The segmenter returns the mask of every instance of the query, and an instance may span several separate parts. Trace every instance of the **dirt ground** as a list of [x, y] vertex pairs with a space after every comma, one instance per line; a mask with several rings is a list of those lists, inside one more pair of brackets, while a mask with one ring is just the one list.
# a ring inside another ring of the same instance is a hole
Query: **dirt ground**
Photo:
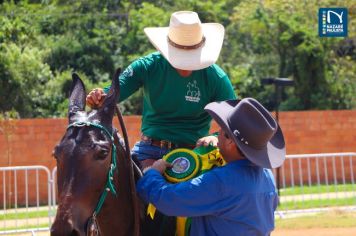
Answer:
[[321, 228], [301, 229], [277, 229], [273, 232], [272, 232], [271, 236], [355, 236], [356, 234], [356, 227], [351, 227], [353, 228]]

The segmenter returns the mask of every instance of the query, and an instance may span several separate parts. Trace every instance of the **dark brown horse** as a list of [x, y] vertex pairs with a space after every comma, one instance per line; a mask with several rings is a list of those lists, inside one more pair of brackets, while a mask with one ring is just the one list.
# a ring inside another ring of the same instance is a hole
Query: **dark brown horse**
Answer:
[[114, 77], [111, 88], [102, 106], [89, 112], [85, 112], [85, 100], [86, 94], [84, 84], [77, 75], [73, 73], [73, 81], [69, 101], [69, 110], [68, 115], [69, 125], [60, 143], [55, 147], [54, 154], [57, 164], [58, 207], [56, 217], [51, 229], [51, 236], [82, 236], [86, 235], [129, 236], [139, 234], [138, 205], [134, 187], [133, 164], [126, 154], [130, 152], [121, 143], [120, 139], [112, 125], [117, 100], [119, 93], [118, 71]]

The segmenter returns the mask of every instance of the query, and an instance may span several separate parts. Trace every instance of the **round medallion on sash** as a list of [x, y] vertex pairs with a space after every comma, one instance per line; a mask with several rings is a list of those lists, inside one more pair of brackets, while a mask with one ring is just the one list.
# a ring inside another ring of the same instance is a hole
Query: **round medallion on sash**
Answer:
[[172, 168], [166, 170], [164, 174], [168, 181], [178, 183], [176, 182], [181, 182], [195, 177], [198, 173], [201, 168], [201, 161], [197, 154], [191, 150], [183, 148], [179, 148], [172, 151], [163, 157], [163, 159], [172, 164]]

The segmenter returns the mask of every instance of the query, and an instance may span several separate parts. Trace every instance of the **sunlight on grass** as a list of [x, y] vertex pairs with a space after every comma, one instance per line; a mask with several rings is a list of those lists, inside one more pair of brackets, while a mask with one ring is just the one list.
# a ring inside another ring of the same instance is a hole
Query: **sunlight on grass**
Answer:
[[310, 186], [306, 185], [303, 187], [297, 186], [285, 188], [281, 188], [280, 191], [280, 195], [283, 196], [295, 195], [308, 194], [324, 193], [339, 192], [349, 192], [356, 191], [356, 186], [351, 184], [341, 184], [339, 185], [318, 185], [320, 186], [314, 185]]
[[276, 228], [281, 229], [297, 229], [320, 228], [351, 227], [356, 227], [356, 212], [345, 212], [336, 210], [331, 212], [323, 213], [319, 213], [314, 215], [291, 218], [282, 219], [278, 218], [276, 220]]
[[317, 199], [301, 201], [293, 201], [285, 202], [281, 203], [278, 207], [278, 210], [289, 210], [304, 209], [317, 208], [328, 207], [339, 206], [356, 205], [356, 199], [353, 197], [349, 198], [337, 199]]
[[5, 220], [20, 219], [37, 218], [43, 217], [47, 217], [49, 216], [49, 212], [45, 210], [41, 211], [32, 211], [28, 212], [20, 211], [16, 213], [8, 213], [0, 215], [0, 223], [1, 221], [1, 220]]
[[14, 227], [8, 227], [4, 228], [0, 227], [0, 232], [3, 231], [15, 230], [30, 229], [36, 229], [45, 228], [49, 228], [49, 223], [44, 223], [42, 224], [29, 225], [25, 225]]

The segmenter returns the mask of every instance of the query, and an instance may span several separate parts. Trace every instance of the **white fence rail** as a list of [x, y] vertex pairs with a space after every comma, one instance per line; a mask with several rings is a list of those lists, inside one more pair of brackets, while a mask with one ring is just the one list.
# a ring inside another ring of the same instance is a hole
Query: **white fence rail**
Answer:
[[[299, 155], [288, 155], [287, 159], [281, 168], [274, 170], [280, 193], [280, 204], [276, 214], [283, 217], [289, 214], [295, 214], [330, 210], [330, 207], [335, 206], [339, 209], [348, 210], [356, 210], [356, 153], [350, 153], [303, 154]], [[0, 207], [0, 235], [4, 235], [24, 233], [29, 233], [33, 235], [39, 231], [48, 231], [56, 211], [56, 167], [51, 171], [47, 168], [43, 166], [19, 166], [15, 167], [0, 167], [1, 198]], [[46, 178], [46, 182], [40, 181]], [[41, 193], [45, 190], [45, 194]]]
[[55, 208], [57, 204], [56, 200], [57, 196], [57, 181], [56, 183], [57, 179], [56, 177], [57, 175], [57, 167], [54, 167], [51, 174], [52, 174], [52, 190], [51, 188], [52, 192], [52, 204], [53, 208]]
[[335, 207], [346, 210], [356, 210], [356, 186], [355, 182], [356, 172], [356, 152], [350, 152], [348, 153], [335, 153], [313, 154], [287, 155], [287, 158], [282, 167], [275, 171], [276, 182], [279, 182], [280, 204], [277, 213], [282, 217], [288, 214], [294, 214], [310, 212], [316, 212], [329, 210]]
[[[2, 209], [0, 209], [0, 235], [17, 234], [19, 233], [39, 231], [47, 231], [52, 222], [54, 209], [53, 209], [51, 192], [52, 188], [52, 178], [47, 167], [41, 166], [15, 166], [11, 167], [0, 167], [0, 179], [2, 196], [0, 196]], [[40, 199], [44, 194], [47, 199]], [[48, 180], [44, 183], [40, 182], [44, 179]]]

